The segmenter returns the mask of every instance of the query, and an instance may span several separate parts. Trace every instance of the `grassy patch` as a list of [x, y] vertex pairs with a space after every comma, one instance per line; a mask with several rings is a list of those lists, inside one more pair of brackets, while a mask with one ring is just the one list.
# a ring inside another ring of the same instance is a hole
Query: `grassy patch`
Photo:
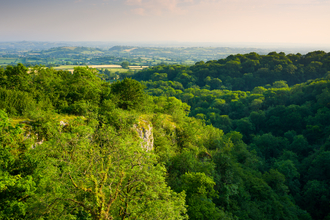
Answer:
[[78, 47], [62, 47], [65, 49], [73, 50], [77, 48]]
[[[19, 124], [30, 124], [28, 123], [33, 121], [25, 117], [16, 117], [14, 118], [10, 118], [9, 121], [13, 127]], [[79, 117], [84, 119], [85, 121], [85, 118], [81, 116], [71, 115], [58, 115], [54, 118], [56, 118], [60, 124], [60, 121], [64, 121], [66, 123]]]
[[[128, 70], [128, 69], [124, 69], [119, 65], [86, 65], [89, 66], [91, 68], [102, 69], [106, 69], [110, 71], [111, 72], [117, 72], [121, 73], [129, 71]], [[66, 70], [73, 71], [75, 67], [85, 67], [85, 65], [60, 65], [62, 66], [54, 67], [54, 69], [59, 70]], [[149, 66], [129, 66], [129, 69], [135, 70], [140, 70], [144, 68], [146, 68]]]
[[0, 58], [0, 64], [10, 64], [12, 62], [16, 62], [14, 61], [18, 58]]

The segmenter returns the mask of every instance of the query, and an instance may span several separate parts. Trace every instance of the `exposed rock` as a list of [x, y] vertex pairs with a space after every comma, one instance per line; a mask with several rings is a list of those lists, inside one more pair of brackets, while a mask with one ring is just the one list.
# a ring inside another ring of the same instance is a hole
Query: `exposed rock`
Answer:
[[33, 144], [32, 144], [31, 148], [33, 149], [37, 146], [42, 144], [44, 141], [45, 140], [40, 140], [42, 141], [38, 141]]
[[63, 121], [60, 121], [60, 125], [63, 127], [67, 126], [69, 124]]
[[26, 121], [28, 120], [24, 121], [21, 121], [18, 123], [23, 124], [31, 124], [31, 121]]
[[140, 121], [138, 125], [134, 125], [134, 127], [136, 130], [139, 136], [142, 140], [141, 147], [145, 149], [147, 150], [145, 151], [149, 151], [153, 150], [154, 142], [152, 127], [147, 121], [143, 120], [142, 119], [142, 124]]

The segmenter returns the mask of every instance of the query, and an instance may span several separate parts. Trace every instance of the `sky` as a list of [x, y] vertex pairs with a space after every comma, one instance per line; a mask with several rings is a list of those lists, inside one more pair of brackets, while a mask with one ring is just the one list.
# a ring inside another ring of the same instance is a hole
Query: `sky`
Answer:
[[238, 43], [281, 44], [294, 45], [321, 45], [330, 46], [330, 0], [0, 0], [0, 41], [109, 41], [132, 42], [203, 42]]

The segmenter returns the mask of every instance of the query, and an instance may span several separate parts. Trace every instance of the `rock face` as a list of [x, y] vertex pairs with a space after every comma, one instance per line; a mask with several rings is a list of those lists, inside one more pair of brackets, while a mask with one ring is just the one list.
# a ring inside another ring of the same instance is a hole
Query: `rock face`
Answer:
[[141, 147], [145, 149], [147, 150], [145, 151], [149, 151], [153, 150], [154, 142], [152, 127], [148, 122], [143, 120], [142, 123], [140, 121], [138, 125], [134, 125], [134, 127], [136, 130], [139, 136], [142, 140]]
[[[24, 140], [29, 139], [33, 139], [34, 141], [34, 142], [31, 146], [32, 149], [34, 149], [39, 145], [43, 144], [45, 140], [44, 138], [39, 138], [39, 137], [38, 133], [34, 133], [34, 136], [32, 135], [33, 131], [33, 127], [31, 123], [31, 121], [21, 121], [20, 124], [22, 124], [29, 125], [24, 128], [25, 129], [21, 128], [24, 134]], [[60, 126], [63, 128], [69, 125], [68, 124], [68, 123], [64, 121], [60, 121]]]

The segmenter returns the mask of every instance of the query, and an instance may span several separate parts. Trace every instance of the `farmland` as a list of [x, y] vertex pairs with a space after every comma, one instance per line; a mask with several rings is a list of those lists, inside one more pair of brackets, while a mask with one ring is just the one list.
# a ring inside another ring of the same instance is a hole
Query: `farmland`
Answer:
[[[29, 44], [25, 42], [26, 47], [20, 48], [14, 46], [20, 43], [13, 43], [9, 45], [1, 45], [0, 54], [0, 65], [14, 65], [18, 63], [22, 63], [26, 65], [42, 65], [50, 67], [57, 67], [61, 66], [60, 69], [70, 69], [72, 65], [119, 65], [126, 60], [131, 65], [130, 69], [139, 69], [139, 67], [132, 67], [135, 66], [153, 66], [161, 64], [173, 64], [192, 65], [199, 61], [204, 61], [220, 59], [232, 54], [243, 53], [249, 51], [255, 51], [264, 54], [269, 51], [255, 48], [240, 48], [218, 47], [143, 47], [133, 46], [89, 47], [68, 45], [56, 47], [48, 48], [44, 45], [34, 44], [28, 46]], [[68, 67], [62, 67], [64, 64]]]
[[53, 67], [54, 69], [59, 70], [66, 70], [73, 71], [75, 67], [83, 67], [88, 66], [89, 68], [102, 69], [106, 69], [110, 71], [113, 71], [126, 72], [130, 70], [139, 70], [149, 67], [147, 66], [129, 66], [129, 69], [125, 69], [120, 66], [122, 65], [84, 65], [61, 65], [59, 66]]

